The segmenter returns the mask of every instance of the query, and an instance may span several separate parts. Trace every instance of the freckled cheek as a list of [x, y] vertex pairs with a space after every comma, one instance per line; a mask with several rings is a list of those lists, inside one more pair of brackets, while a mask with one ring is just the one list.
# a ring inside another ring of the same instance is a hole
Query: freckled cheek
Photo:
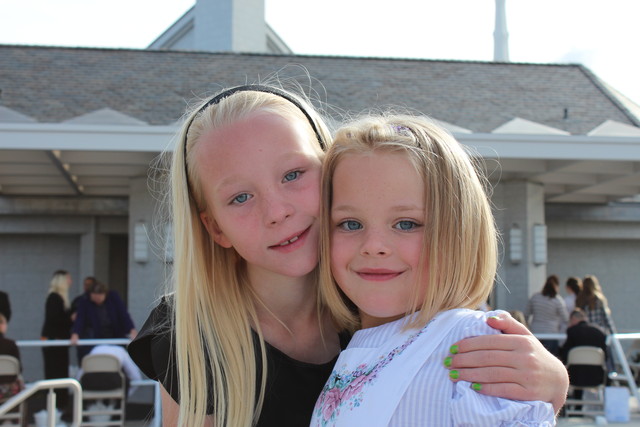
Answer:
[[341, 233], [335, 233], [332, 238], [331, 247], [331, 261], [332, 271], [334, 271], [338, 274], [344, 273], [349, 267], [351, 260], [355, 257], [353, 243], [350, 239], [345, 239]]
[[308, 213], [316, 217], [320, 216], [320, 209], [321, 203], [320, 190], [319, 186], [310, 186], [305, 189], [304, 195], [303, 197], [305, 206]]
[[320, 212], [321, 200], [321, 183], [320, 174], [318, 171], [315, 176], [311, 179], [305, 189], [307, 199], [308, 197], [310, 207], [314, 211], [316, 216], [319, 216]]
[[332, 247], [331, 254], [331, 269], [332, 275], [340, 288], [345, 292], [347, 285], [345, 276], [346, 278], [345, 264], [339, 253], [338, 253], [334, 247]]

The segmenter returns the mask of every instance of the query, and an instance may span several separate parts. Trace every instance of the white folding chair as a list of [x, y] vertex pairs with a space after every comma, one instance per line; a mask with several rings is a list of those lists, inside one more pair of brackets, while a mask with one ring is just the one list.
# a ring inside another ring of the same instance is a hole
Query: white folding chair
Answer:
[[[125, 408], [126, 384], [124, 375], [121, 370], [119, 358], [109, 354], [89, 354], [83, 358], [81, 384], [83, 384], [83, 419], [82, 426], [124, 426], [125, 416]], [[98, 387], [90, 385], [86, 380], [96, 374], [102, 375], [109, 374], [109, 378], [117, 378], [114, 384], [108, 385], [108, 381], [100, 381]], [[108, 400], [109, 408], [103, 402]], [[111, 420], [115, 415], [117, 419]]]
[[[14, 376], [19, 379], [21, 378], [20, 363], [18, 359], [9, 355], [0, 355], [0, 376]], [[23, 403], [16, 408], [17, 409], [0, 416], [0, 424], [4, 425], [21, 426], [23, 422], [25, 404]], [[4, 399], [0, 399], [0, 404], [2, 404], [13, 396], [8, 396]]]
[[[591, 416], [604, 415], [604, 391], [607, 379], [607, 371], [604, 352], [601, 348], [592, 346], [578, 346], [570, 350], [567, 357], [567, 367], [570, 379], [569, 396], [573, 396], [573, 391], [578, 390], [583, 390], [583, 395], [581, 399], [570, 398], [566, 399], [564, 415], [578, 415]], [[586, 368], [593, 372], [594, 377], [585, 383], [589, 385], [578, 385], [573, 383], [572, 372], [582, 368]], [[594, 397], [587, 396], [590, 391]]]

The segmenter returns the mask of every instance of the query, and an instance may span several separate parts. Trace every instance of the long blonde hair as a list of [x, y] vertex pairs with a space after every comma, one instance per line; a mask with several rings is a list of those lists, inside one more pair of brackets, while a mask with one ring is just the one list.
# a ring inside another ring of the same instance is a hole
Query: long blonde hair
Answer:
[[[207, 404], [213, 405], [214, 426], [251, 426], [258, 420], [263, 400], [267, 371], [265, 346], [255, 309], [256, 297], [248, 283], [244, 261], [233, 248], [228, 249], [215, 244], [200, 220], [199, 213], [207, 209], [198, 173], [198, 164], [194, 148], [202, 136], [214, 129], [234, 123], [258, 111], [276, 114], [289, 120], [300, 120], [309, 125], [309, 139], [316, 140], [321, 137], [326, 144], [330, 139], [330, 134], [318, 112], [305, 100], [286, 91], [300, 106], [281, 96], [253, 90], [242, 90], [222, 98], [210, 105], [201, 104], [188, 117], [174, 148], [171, 169], [171, 202], [175, 255], [172, 281], [174, 285], [173, 311], [180, 400], [179, 425], [200, 426], [205, 421]], [[255, 343], [250, 329], [255, 326], [260, 340]], [[261, 371], [256, 366], [257, 357], [261, 362]], [[317, 130], [317, 136], [312, 128], [313, 124]]]
[[69, 308], [69, 298], [68, 294], [69, 288], [69, 273], [64, 270], [57, 270], [53, 275], [50, 284], [49, 289], [49, 293], [55, 293], [59, 295], [63, 300], [65, 308]]
[[343, 155], [376, 152], [405, 152], [423, 180], [427, 212], [424, 230], [422, 266], [429, 266], [418, 279], [426, 293], [423, 301], [418, 301], [418, 287], [416, 286], [412, 302], [408, 302], [407, 313], [421, 311], [409, 326], [423, 326], [439, 311], [462, 307], [475, 309], [487, 298], [492, 288], [497, 266], [497, 234], [489, 201], [479, 174], [461, 145], [446, 131], [421, 116], [382, 114], [378, 116], [369, 116], [345, 125], [338, 130], [333, 143], [326, 156], [323, 169], [322, 190], [323, 194], [321, 246], [321, 298], [326, 301], [339, 327], [354, 329], [360, 327], [356, 309], [340, 290], [331, 274], [330, 257], [332, 181], [335, 170]]

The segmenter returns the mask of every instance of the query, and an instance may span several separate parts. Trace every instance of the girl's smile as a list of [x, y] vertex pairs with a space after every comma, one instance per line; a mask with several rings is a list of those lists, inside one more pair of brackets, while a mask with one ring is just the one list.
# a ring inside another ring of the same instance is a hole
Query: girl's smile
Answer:
[[302, 232], [290, 238], [283, 240], [282, 242], [275, 245], [269, 246], [269, 250], [270, 249], [287, 252], [295, 250], [304, 244], [311, 228], [311, 226]]
[[399, 276], [404, 272], [384, 269], [361, 269], [356, 271], [356, 274], [365, 280], [376, 281], [387, 281], [395, 278]]

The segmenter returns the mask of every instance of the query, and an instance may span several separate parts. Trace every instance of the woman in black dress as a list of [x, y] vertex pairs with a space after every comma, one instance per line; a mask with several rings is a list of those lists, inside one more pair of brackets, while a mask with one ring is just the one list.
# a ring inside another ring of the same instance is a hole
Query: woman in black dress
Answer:
[[[69, 305], [68, 292], [70, 286], [72, 282], [70, 274], [64, 270], [58, 270], [53, 274], [45, 307], [45, 317], [42, 329], [41, 336], [43, 340], [70, 339], [71, 318]], [[69, 352], [67, 346], [56, 346], [52, 347], [43, 347], [44, 369], [46, 379], [66, 378], [69, 377], [68, 369], [69, 363]], [[67, 390], [61, 389], [56, 390], [57, 400], [56, 405], [58, 409], [64, 408], [68, 399], [68, 394]]]

